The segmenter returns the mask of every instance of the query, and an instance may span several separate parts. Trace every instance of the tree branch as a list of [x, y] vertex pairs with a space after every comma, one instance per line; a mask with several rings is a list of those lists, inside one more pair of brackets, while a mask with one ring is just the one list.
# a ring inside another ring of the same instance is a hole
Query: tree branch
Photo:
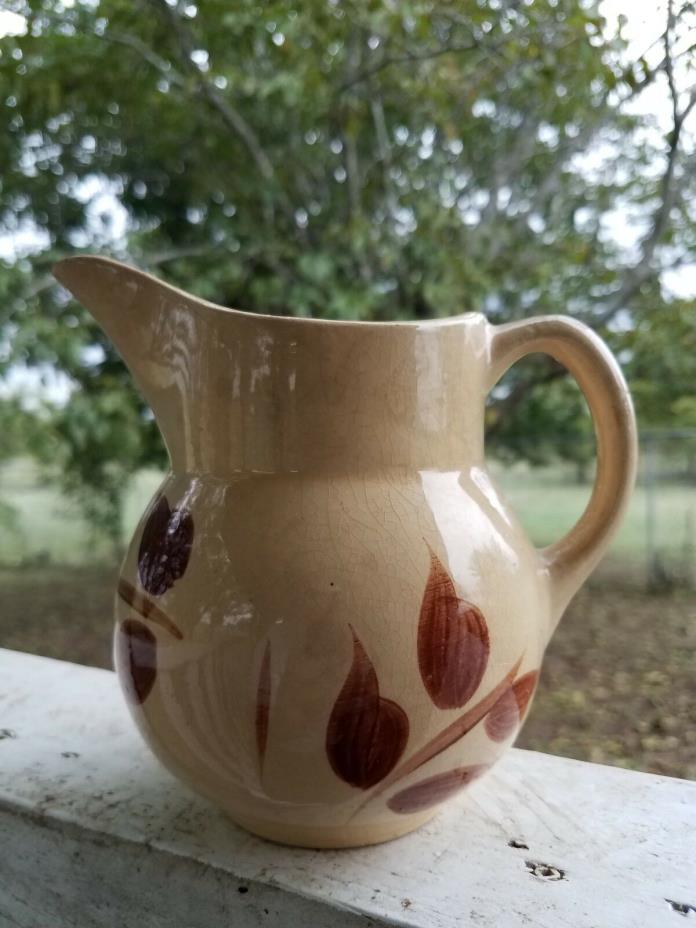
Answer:
[[188, 29], [174, 8], [170, 7], [166, 0], [151, 0], [159, 9], [168, 22], [176, 38], [180, 52], [180, 62], [191, 74], [200, 93], [217, 112], [225, 126], [245, 145], [263, 179], [273, 185], [285, 212], [294, 224], [294, 211], [289, 201], [276, 182], [276, 173], [273, 165], [254, 130], [239, 111], [199, 69], [192, 57], [195, 47]]
[[670, 214], [677, 198], [677, 187], [675, 175], [680, 153], [680, 146], [684, 124], [696, 105], [696, 87], [691, 89], [687, 103], [681, 110], [679, 104], [680, 94], [674, 76], [672, 49], [672, 35], [676, 22], [672, 0], [668, 0], [667, 15], [667, 26], [663, 35], [665, 53], [662, 66], [667, 78], [671, 100], [673, 125], [668, 140], [665, 168], [659, 184], [659, 202], [653, 214], [650, 230], [641, 243], [639, 260], [625, 273], [624, 280], [607, 307], [596, 320], [597, 324], [604, 324], [630, 300], [654, 271], [652, 264], [655, 252], [668, 227]]
[[[357, 219], [361, 213], [361, 191], [359, 161], [356, 143], [351, 129], [345, 125], [345, 120], [341, 117], [341, 133], [345, 150], [345, 167], [347, 175], [348, 198], [351, 221]], [[348, 68], [352, 69], [360, 60], [359, 37], [355, 29], [350, 36], [349, 45]], [[344, 111], [343, 116], [347, 107], [343, 106]]]
[[168, 80], [177, 86], [184, 87], [186, 82], [182, 76], [172, 67], [171, 63], [156, 53], [144, 42], [136, 36], [130, 34], [107, 29], [104, 34], [104, 40], [122, 45], [135, 51], [148, 63]]
[[204, 257], [211, 255], [218, 251], [225, 251], [221, 246], [208, 243], [195, 246], [188, 246], [175, 247], [158, 252], [149, 253], [144, 253], [141, 257], [142, 263], [147, 266], [153, 267], [157, 267], [172, 261], [189, 258]]
[[486, 430], [487, 438], [491, 438], [501, 431], [502, 424], [529, 396], [529, 391], [535, 387], [548, 384], [568, 374], [567, 370], [559, 364], [549, 358], [542, 360], [543, 369], [519, 380], [507, 396], [496, 402], [494, 406], [496, 413], [495, 419]]
[[337, 93], [342, 94], [356, 85], [372, 78], [382, 71], [396, 64], [413, 63], [434, 59], [446, 54], [471, 51], [480, 48], [480, 43], [475, 39], [467, 44], [457, 44], [445, 45], [435, 49], [430, 49], [419, 52], [409, 52], [399, 55], [386, 56], [379, 62], [354, 74], [338, 87]]

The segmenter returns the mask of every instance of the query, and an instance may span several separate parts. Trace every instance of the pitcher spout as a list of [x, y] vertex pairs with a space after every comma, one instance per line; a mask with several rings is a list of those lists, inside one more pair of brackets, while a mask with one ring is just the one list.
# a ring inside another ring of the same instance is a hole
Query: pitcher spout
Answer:
[[187, 424], [185, 386], [186, 373], [177, 362], [177, 343], [195, 336], [195, 328], [192, 324], [196, 300], [145, 273], [112, 260], [94, 256], [77, 256], [62, 260], [53, 267], [53, 275], [89, 312], [112, 342], [131, 373], [143, 397], [152, 410], [172, 460], [185, 457]]

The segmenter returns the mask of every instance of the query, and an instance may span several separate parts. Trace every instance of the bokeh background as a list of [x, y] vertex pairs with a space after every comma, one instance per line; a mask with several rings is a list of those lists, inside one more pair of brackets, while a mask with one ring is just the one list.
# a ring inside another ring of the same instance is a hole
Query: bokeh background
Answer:
[[[112, 588], [125, 542], [167, 464], [159, 433], [108, 341], [49, 275], [53, 261], [76, 252], [104, 253], [135, 263], [204, 298], [252, 311], [349, 319], [425, 319], [477, 309], [496, 322], [561, 311], [592, 325], [619, 355], [636, 400], [643, 452], [639, 486], [626, 522], [604, 563], [573, 603], [549, 650], [540, 691], [519, 744], [550, 752], [685, 777], [696, 777], [696, 17], [693, 2], [636, 3], [632, 0], [469, 0], [449, 2], [227, 2], [223, 0], [15, 0], [0, 7], [0, 645], [109, 667]], [[520, 362], [494, 391], [488, 410], [489, 466], [536, 543], [547, 544], [569, 528], [586, 504], [593, 476], [594, 442], [585, 403], [562, 369], [546, 357]]]

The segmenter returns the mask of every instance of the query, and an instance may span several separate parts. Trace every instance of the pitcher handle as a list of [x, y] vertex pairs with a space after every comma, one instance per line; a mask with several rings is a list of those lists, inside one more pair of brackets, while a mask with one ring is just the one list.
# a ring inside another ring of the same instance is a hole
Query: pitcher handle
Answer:
[[564, 537], [539, 551], [541, 569], [548, 578], [551, 594], [551, 634], [569, 601], [600, 560], [624, 515], [635, 481], [637, 462], [637, 435], [635, 417], [629, 391], [618, 363], [605, 344], [589, 327], [569, 317], [561, 316], [544, 316], [490, 327], [489, 358], [491, 377], [489, 384], [490, 390], [509, 367], [524, 356], [538, 352], [548, 354], [564, 366], [574, 376], [586, 399], [592, 416], [597, 445], [597, 473], [590, 500], [578, 522]]

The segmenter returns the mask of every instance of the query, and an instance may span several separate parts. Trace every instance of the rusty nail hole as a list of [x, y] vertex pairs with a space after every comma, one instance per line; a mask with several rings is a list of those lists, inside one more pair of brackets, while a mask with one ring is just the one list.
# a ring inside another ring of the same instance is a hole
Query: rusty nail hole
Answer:
[[511, 839], [508, 843], [509, 847], [517, 849], [529, 849], [528, 845], [522, 841], [517, 839]]
[[681, 903], [668, 899], [664, 899], [668, 903], [672, 910], [686, 917], [693, 913], [696, 914], [696, 906], [686, 903]]
[[548, 881], [558, 881], [565, 879], [565, 871], [552, 865], [536, 861], [526, 860], [525, 865], [530, 874], [540, 879]]

